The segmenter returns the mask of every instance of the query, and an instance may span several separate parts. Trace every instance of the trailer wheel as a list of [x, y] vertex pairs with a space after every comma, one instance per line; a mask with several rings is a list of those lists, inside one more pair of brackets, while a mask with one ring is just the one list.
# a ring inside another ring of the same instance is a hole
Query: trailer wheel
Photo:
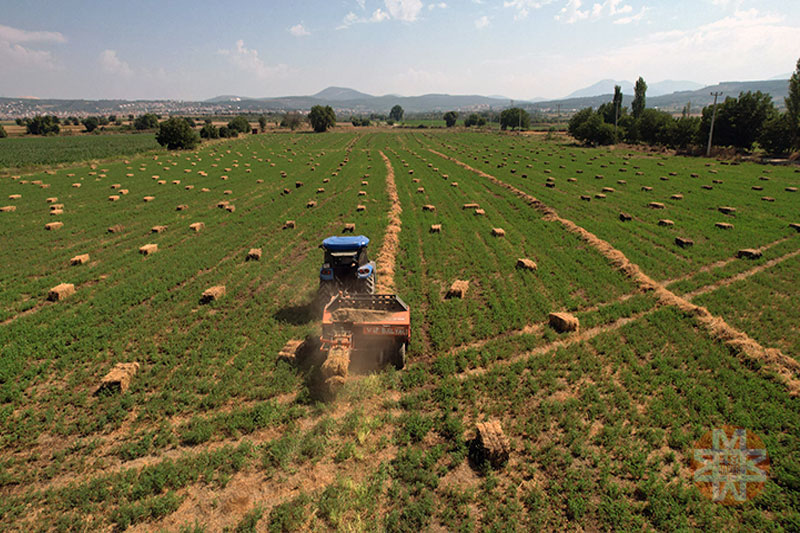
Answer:
[[407, 343], [399, 343], [398, 347], [397, 347], [394, 359], [394, 365], [397, 370], [402, 370], [406, 364], [407, 358], [407, 353], [406, 355], [407, 347]]

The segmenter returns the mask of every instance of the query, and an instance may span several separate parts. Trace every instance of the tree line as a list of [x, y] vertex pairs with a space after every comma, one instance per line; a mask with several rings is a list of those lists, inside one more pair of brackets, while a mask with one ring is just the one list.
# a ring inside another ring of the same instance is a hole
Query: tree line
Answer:
[[741, 92], [738, 97], [728, 96], [716, 106], [716, 117], [713, 105], [704, 107], [700, 116], [691, 116], [689, 103], [678, 118], [664, 111], [646, 107], [646, 82], [640, 77], [636, 82], [630, 114], [622, 104], [621, 88], [616, 86], [612, 101], [602, 104], [598, 109], [586, 108], [573, 115], [569, 122], [568, 131], [577, 140], [590, 145], [607, 145], [622, 141], [630, 143], [642, 143], [680, 149], [698, 149], [707, 145], [713, 117], [714, 121], [712, 145], [748, 151], [759, 148], [771, 154], [782, 155], [800, 149], [800, 58], [789, 82], [789, 95], [785, 98], [786, 112], [780, 112], [775, 106], [770, 95], [757, 91]]

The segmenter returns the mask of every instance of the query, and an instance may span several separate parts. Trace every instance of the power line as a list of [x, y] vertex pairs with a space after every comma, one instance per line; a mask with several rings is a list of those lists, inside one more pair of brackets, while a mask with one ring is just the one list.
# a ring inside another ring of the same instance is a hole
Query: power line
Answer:
[[724, 93], [720, 92], [712, 92], [710, 93], [714, 98], [711, 124], [710, 129], [706, 157], [710, 157], [714, 127], [716, 112], [717, 98]]

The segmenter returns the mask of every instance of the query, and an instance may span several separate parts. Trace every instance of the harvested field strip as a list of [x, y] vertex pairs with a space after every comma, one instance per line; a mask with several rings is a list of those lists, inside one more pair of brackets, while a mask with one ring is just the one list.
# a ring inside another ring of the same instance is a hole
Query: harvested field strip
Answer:
[[745, 279], [761, 272], [787, 260], [800, 255], [800, 249], [794, 251], [768, 261], [762, 264], [745, 271], [735, 274], [735, 275], [694, 290], [683, 295], [686, 299], [691, 300], [698, 296], [714, 291], [720, 288]]
[[397, 249], [399, 245], [399, 236], [402, 222], [400, 217], [402, 210], [395, 182], [394, 170], [390, 160], [383, 152], [378, 151], [386, 166], [386, 189], [391, 205], [388, 224], [382, 246], [376, 260], [379, 267], [379, 272], [376, 289], [378, 293], [395, 293], [394, 280], [394, 275]]
[[755, 360], [762, 364], [764, 369], [777, 375], [784, 383], [792, 395], [800, 395], [800, 363], [776, 349], [766, 349], [745, 333], [733, 328], [722, 319], [714, 316], [706, 309], [693, 304], [686, 299], [676, 295], [644, 274], [638, 266], [630, 262], [625, 255], [591, 233], [570, 221], [559, 217], [555, 211], [532, 196], [490, 175], [475, 169], [466, 164], [431, 149], [431, 152], [443, 158], [452, 160], [461, 166], [507, 188], [524, 199], [535, 209], [543, 213], [547, 219], [559, 222], [571, 232], [576, 234], [600, 252], [611, 262], [613, 266], [637, 282], [643, 290], [652, 290], [662, 305], [674, 305], [683, 311], [696, 317], [697, 321], [715, 338], [724, 341], [733, 352]]
[[[774, 203], [760, 201], [760, 196], [750, 194], [750, 186], [760, 172], [759, 165], [747, 164], [726, 167], [714, 161], [703, 167], [697, 159], [621, 152], [619, 150], [591, 150], [554, 143], [542, 143], [529, 138], [478, 135], [471, 133], [444, 135], [429, 133], [423, 134], [430, 146], [440, 146], [439, 150], [464, 160], [472, 159], [471, 165], [494, 175], [505, 182], [528, 190], [535, 188], [537, 196], [564, 216], [613, 244], [656, 279], [670, 279], [695, 270], [700, 266], [728, 258], [745, 245], [752, 248], [787, 235], [787, 207], [793, 200], [791, 194], [783, 191], [785, 185], [796, 184], [797, 179], [791, 171], [774, 171], [769, 184], [776, 199]], [[690, 251], [677, 248], [672, 241], [677, 236], [692, 238], [697, 245]], [[735, 231], [721, 232], [713, 226], [723, 218], [730, 222], [735, 217]], [[724, 184], [716, 185], [714, 191], [702, 191], [699, 184], [710, 181], [713, 176], [723, 178]], [[593, 199], [592, 194], [611, 184], [615, 190], [602, 200]], [[716, 207], [726, 204], [738, 206], [738, 213], [724, 216]], [[647, 209], [647, 203], [656, 200], [666, 204], [666, 211]], [[674, 227], [658, 228], [658, 218], [669, 218], [675, 221]], [[633, 222], [621, 223], [617, 218], [621, 210], [633, 215]], [[589, 194], [591, 202], [576, 202], [579, 194]], [[676, 201], [669, 199], [672, 193], [684, 193], [684, 199]], [[544, 188], [545, 178], [555, 180], [555, 188]], [[643, 192], [640, 187], [647, 184], [652, 192]], [[626, 184], [616, 184], [617, 178], [625, 178]]]
[[529, 351], [517, 355], [512, 358], [497, 361], [488, 366], [472, 369], [455, 375], [460, 381], [469, 378], [488, 372], [499, 366], [513, 364], [520, 361], [523, 361], [533, 356], [539, 356], [561, 348], [565, 348], [574, 344], [590, 340], [599, 335], [617, 330], [622, 327], [635, 321], [656, 311], [660, 307], [656, 306], [648, 310], [629, 317], [623, 317], [610, 324], [599, 326], [583, 331], [566, 335], [562, 338]]
[[744, 331], [763, 344], [767, 344], [779, 348], [786, 354], [800, 361], [800, 306], [797, 302], [797, 274], [800, 270], [800, 251], [796, 251], [792, 257], [788, 257], [756, 272], [748, 271], [749, 275], [715, 288], [712, 292], [704, 292], [695, 296], [692, 301], [707, 308], [716, 315], [724, 317], [727, 322]]

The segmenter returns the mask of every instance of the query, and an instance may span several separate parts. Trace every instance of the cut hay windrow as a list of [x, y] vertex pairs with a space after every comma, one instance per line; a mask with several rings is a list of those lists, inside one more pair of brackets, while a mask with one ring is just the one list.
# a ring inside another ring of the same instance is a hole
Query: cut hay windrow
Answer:
[[402, 209], [396, 187], [394, 170], [389, 159], [383, 152], [379, 151], [386, 168], [386, 189], [390, 204], [388, 222], [382, 245], [376, 260], [381, 275], [377, 278], [376, 291], [380, 293], [395, 293], [394, 276], [397, 250], [399, 246], [399, 234], [401, 230], [401, 217]]
[[792, 396], [800, 396], [800, 362], [784, 354], [779, 349], [765, 348], [747, 334], [732, 327], [722, 319], [711, 314], [706, 308], [694, 304], [685, 298], [677, 295], [645, 274], [638, 265], [631, 262], [623, 253], [595, 235], [571, 221], [560, 217], [555, 210], [532, 196], [501, 180], [442, 153], [429, 149], [433, 153], [481, 176], [500, 186], [505, 188], [526, 201], [532, 207], [544, 215], [545, 220], [556, 221], [593, 247], [610, 261], [612, 265], [637, 283], [643, 291], [652, 291], [659, 302], [663, 305], [675, 306], [688, 315], [693, 316], [702, 327], [714, 338], [722, 342], [736, 355], [761, 362], [768, 377], [773, 371], [785, 385]]

